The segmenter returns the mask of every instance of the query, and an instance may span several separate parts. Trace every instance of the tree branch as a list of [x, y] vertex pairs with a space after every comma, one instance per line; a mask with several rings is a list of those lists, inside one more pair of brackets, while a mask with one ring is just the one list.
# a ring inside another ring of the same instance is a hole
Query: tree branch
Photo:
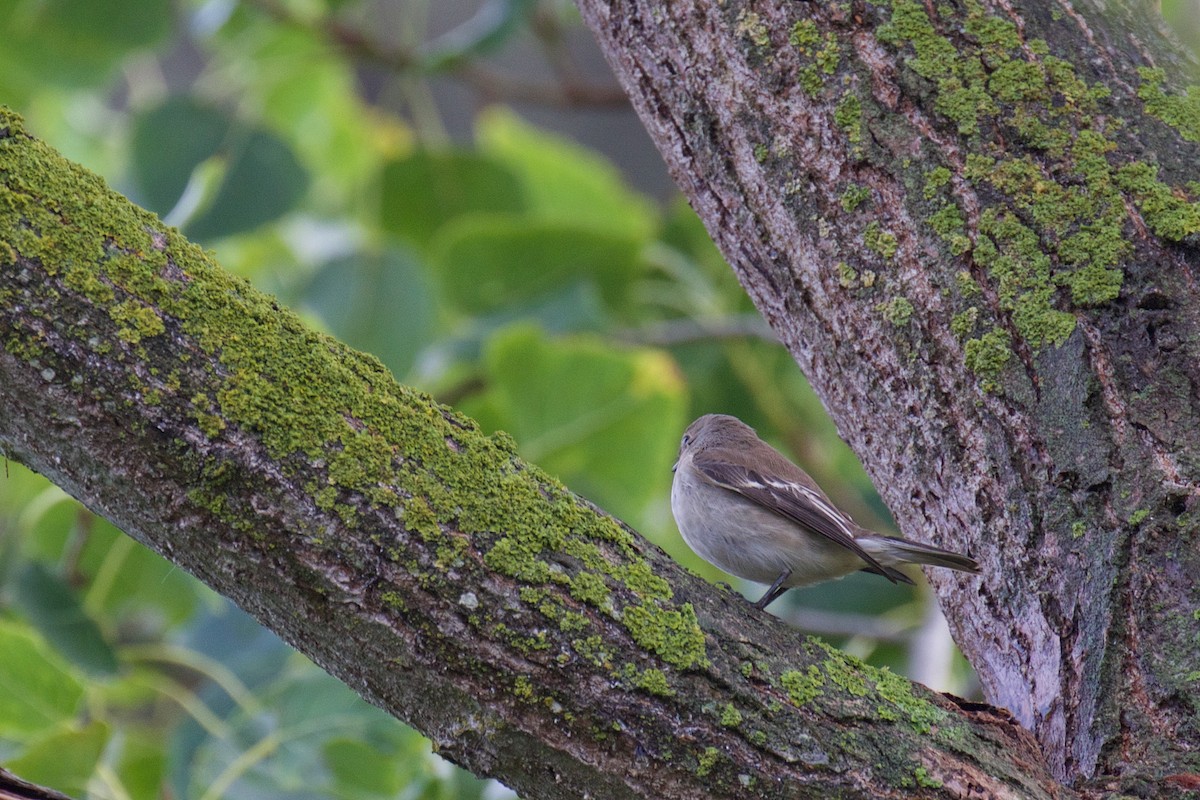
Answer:
[[441, 753], [481, 775], [496, 777], [529, 798], [741, 798], [751, 785], [758, 797], [906, 798], [918, 783], [928, 797], [1063, 797], [1026, 733], [1003, 713], [933, 693], [887, 672], [866, 667], [685, 573], [662, 552], [516, 456], [510, 439], [484, 436], [473, 422], [394, 382], [378, 362], [304, 328], [292, 314], [215, 266], [205, 253], [25, 132], [19, 118], [4, 110], [0, 131], [0, 451], [45, 474], [94, 510], [226, 595], [369, 700], [428, 734]]
[[763, 314], [790, 350], [868, 470], [905, 533], [980, 557], [985, 575], [978, 583], [931, 575], [956, 636], [993, 702], [1007, 707], [1035, 733], [1055, 775], [1104, 790], [1135, 785], [1173, 793], [1169, 776], [1200, 772], [1200, 683], [1193, 668], [1200, 660], [1197, 519], [1200, 479], [1195, 432], [1200, 426], [1200, 342], [1197, 174], [1200, 134], [1193, 101], [1168, 79], [1195, 66], [1161, 35], [1150, 3], [964, 1], [960, 2], [744, 3], [579, 0], [583, 13], [677, 180]]

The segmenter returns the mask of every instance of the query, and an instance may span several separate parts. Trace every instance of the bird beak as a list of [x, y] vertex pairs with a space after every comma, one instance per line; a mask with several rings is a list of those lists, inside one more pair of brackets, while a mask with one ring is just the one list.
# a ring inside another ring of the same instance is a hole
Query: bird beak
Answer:
[[677, 460], [671, 469], [672, 473], [675, 473], [678, 467], [678, 460]]

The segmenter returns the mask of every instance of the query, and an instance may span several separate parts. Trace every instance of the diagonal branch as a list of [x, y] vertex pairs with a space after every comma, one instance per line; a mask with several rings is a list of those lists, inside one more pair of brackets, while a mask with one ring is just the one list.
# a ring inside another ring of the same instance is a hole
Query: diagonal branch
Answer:
[[529, 798], [741, 798], [752, 785], [758, 797], [904, 797], [919, 783], [929, 797], [1066, 797], [1043, 767], [1032, 739], [1005, 714], [929, 692], [885, 671], [866, 667], [683, 572], [657, 548], [516, 456], [506, 436], [486, 437], [473, 422], [395, 382], [377, 362], [307, 329], [269, 298], [220, 270], [205, 253], [25, 132], [20, 118], [4, 110], [0, 126], [0, 451], [42, 472], [90, 507], [229, 597], [371, 701], [427, 734], [442, 753], [480, 775], [495, 776]]

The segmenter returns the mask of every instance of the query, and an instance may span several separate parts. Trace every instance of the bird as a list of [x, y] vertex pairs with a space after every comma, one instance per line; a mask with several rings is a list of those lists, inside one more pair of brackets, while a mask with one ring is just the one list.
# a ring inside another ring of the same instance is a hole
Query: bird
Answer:
[[671, 490], [671, 510], [684, 541], [704, 560], [737, 577], [770, 586], [754, 606], [762, 610], [789, 589], [839, 578], [859, 570], [881, 575], [893, 582], [914, 583], [898, 566], [912, 563], [939, 566], [977, 575], [979, 564], [969, 556], [892, 536], [886, 536], [857, 525], [850, 516], [836, 507], [807, 473], [757, 436], [755, 430], [734, 416], [708, 413], [692, 422], [682, 437]]

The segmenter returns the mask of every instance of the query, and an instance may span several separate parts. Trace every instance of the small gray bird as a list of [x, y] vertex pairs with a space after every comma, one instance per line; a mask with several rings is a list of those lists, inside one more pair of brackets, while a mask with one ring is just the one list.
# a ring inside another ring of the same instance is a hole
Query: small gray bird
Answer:
[[882, 575], [894, 582], [913, 583], [897, 566], [910, 563], [934, 565], [978, 574], [978, 563], [970, 557], [895, 537], [884, 536], [857, 525], [846, 513], [839, 511], [804, 471], [760, 439], [752, 428], [733, 416], [710, 414], [693, 421], [684, 434], [675, 468], [671, 497], [672, 512], [685, 542], [702, 558], [732, 575], [771, 586], [755, 606], [761, 610], [789, 589], [839, 578], [859, 569]]

